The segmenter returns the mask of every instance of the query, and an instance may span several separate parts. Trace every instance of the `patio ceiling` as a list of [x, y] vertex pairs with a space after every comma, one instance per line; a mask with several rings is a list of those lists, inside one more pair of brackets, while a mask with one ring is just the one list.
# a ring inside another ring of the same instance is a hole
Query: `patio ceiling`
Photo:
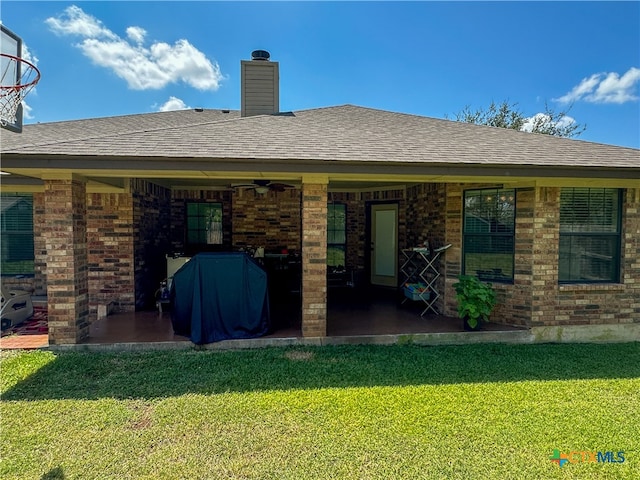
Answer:
[[11, 174], [2, 176], [2, 186], [4, 191], [25, 192], [43, 191], [45, 179], [68, 178], [72, 176], [86, 178], [88, 192], [116, 192], [124, 190], [126, 180], [130, 178], [140, 178], [169, 189], [178, 190], [232, 190], [234, 185], [252, 183], [256, 178], [287, 184], [299, 189], [303, 183], [313, 183], [321, 177], [328, 182], [329, 191], [372, 191], [407, 188], [421, 183], [489, 183], [511, 187], [554, 186], [592, 186], [619, 188], [638, 188], [638, 180], [634, 178], [608, 178], [603, 174], [591, 178], [567, 175], [568, 172], [559, 172], [559, 176], [540, 177], [535, 175], [535, 169], [518, 172], [505, 170], [491, 172], [490, 168], [484, 167], [483, 171], [491, 174], [479, 175], [480, 172], [452, 167], [438, 169], [431, 174], [422, 172], [410, 173], [396, 173], [401, 170], [397, 164], [386, 169], [380, 164], [369, 173], [327, 173], [321, 174], [262, 170], [242, 171], [219, 171], [137, 170], [121, 171], [97, 169], [77, 170], [66, 169], [2, 168]]

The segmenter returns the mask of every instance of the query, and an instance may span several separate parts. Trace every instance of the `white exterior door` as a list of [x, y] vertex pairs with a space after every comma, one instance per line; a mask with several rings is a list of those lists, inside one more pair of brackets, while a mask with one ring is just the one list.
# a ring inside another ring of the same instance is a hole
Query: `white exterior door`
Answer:
[[371, 275], [370, 280], [372, 285], [388, 286], [393, 287], [397, 287], [398, 267], [398, 204], [377, 204], [371, 206]]

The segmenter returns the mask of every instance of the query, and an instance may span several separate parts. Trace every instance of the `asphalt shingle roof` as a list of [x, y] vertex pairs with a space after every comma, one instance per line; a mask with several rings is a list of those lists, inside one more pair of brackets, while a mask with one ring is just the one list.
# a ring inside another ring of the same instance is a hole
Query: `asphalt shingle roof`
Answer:
[[459, 164], [629, 168], [640, 169], [640, 150], [438, 119], [347, 105], [268, 115], [241, 118], [238, 111], [205, 110], [201, 111], [189, 110], [29, 125], [25, 126], [22, 135], [2, 131], [2, 154], [34, 155], [39, 156], [58, 155], [120, 157], [133, 157], [237, 159], [261, 159], [331, 161]]

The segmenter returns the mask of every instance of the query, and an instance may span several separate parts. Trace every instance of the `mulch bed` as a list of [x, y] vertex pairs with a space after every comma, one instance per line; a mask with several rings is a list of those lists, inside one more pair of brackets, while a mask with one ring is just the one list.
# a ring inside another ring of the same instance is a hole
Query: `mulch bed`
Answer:
[[3, 337], [11, 335], [39, 335], [48, 334], [48, 316], [46, 307], [34, 306], [34, 313], [32, 317], [18, 325], [16, 325], [6, 330], [2, 331], [1, 336]]

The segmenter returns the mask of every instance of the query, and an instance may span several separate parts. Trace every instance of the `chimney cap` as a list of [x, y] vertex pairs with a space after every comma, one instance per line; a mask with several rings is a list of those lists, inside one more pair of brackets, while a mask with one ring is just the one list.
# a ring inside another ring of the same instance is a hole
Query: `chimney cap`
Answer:
[[254, 50], [251, 54], [252, 60], [267, 61], [270, 59], [270, 54], [268, 51], [264, 50]]

